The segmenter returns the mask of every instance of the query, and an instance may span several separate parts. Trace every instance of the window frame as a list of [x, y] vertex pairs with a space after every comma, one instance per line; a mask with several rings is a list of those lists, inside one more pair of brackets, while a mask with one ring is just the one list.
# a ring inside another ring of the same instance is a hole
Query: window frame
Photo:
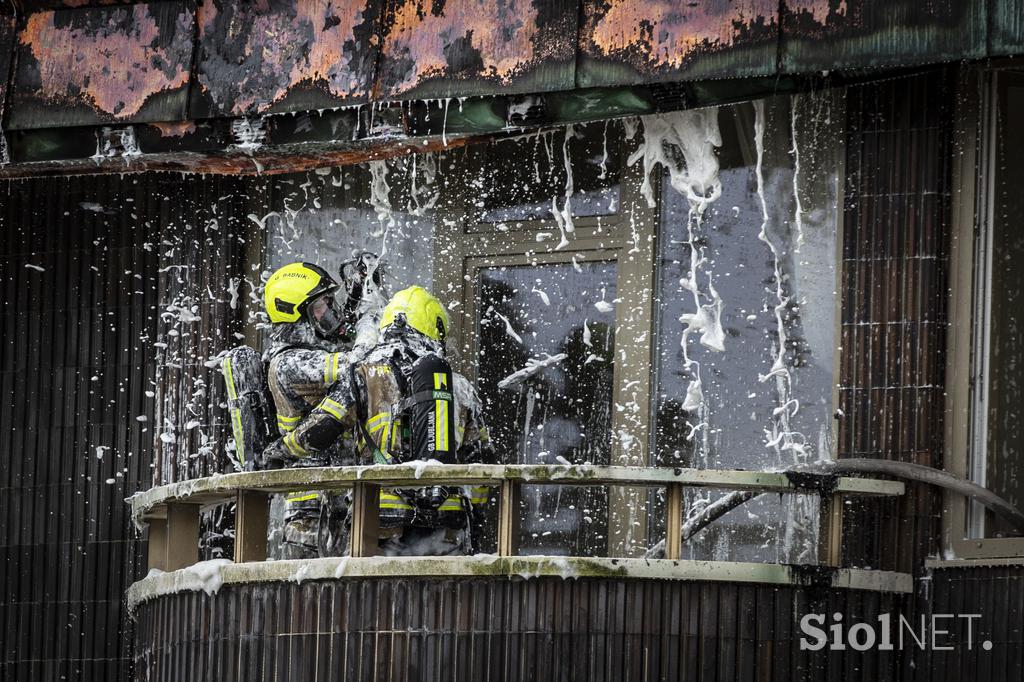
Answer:
[[[1000, 70], [1024, 68], [1024, 62], [1003, 60], [986, 67], [964, 67], [958, 86], [954, 136], [964, 142], [953, 160], [953, 187], [949, 277], [944, 455], [945, 469], [972, 481], [980, 462], [987, 462], [985, 437], [988, 419], [977, 408], [977, 392], [987, 387], [985, 364], [989, 351], [989, 306], [986, 298], [991, 282], [988, 262], [991, 258], [993, 229], [995, 149], [997, 132], [995, 121]], [[946, 493], [944, 497], [943, 546], [959, 559], [1024, 558], [1024, 538], [994, 538], [972, 537], [972, 533], [980, 534], [982, 527], [972, 519], [969, 506], [974, 503], [959, 495]], [[956, 324], [961, 320], [969, 320], [971, 324]]]
[[[479, 271], [485, 267], [571, 263], [574, 256], [581, 261], [614, 261], [616, 265], [616, 338], [642, 339], [637, 343], [617, 345], [613, 374], [613, 395], [621, 397], [629, 385], [639, 409], [636, 422], [629, 425], [636, 444], [632, 452], [624, 452], [616, 433], [625, 426], [622, 413], [614, 410], [612, 421], [612, 464], [650, 465], [651, 413], [650, 373], [653, 360], [653, 293], [655, 285], [656, 234], [660, 207], [660, 190], [654, 188], [655, 207], [649, 207], [640, 192], [644, 164], [627, 165], [626, 160], [639, 144], [639, 139], [609, 138], [609, 154], [618, 154], [621, 171], [618, 210], [614, 215], [577, 218], [568, 248], [557, 249], [559, 229], [553, 218], [513, 222], [520, 227], [501, 232], [491, 222], [479, 222], [467, 181], [451, 183], [457, 192], [443, 203], [455, 209], [452, 219], [438, 221], [438, 246], [442, 252], [435, 259], [435, 286], [439, 292], [448, 292], [446, 302], [456, 301], [458, 310], [451, 312], [451, 337], [458, 348], [455, 367], [472, 381], [477, 375], [476, 301], [479, 295]], [[479, 163], [465, 153], [450, 159], [456, 163], [446, 172], [470, 174], [480, 171]], [[537, 232], [551, 232], [552, 238], [537, 242]], [[520, 139], [534, 137], [531, 132]]]
[[[480, 221], [467, 180], [482, 169], [469, 148], [447, 157], [445, 171], [457, 180], [446, 187], [453, 194], [438, 201], [451, 211], [450, 218], [436, 222], [435, 289], [449, 306], [451, 325], [450, 343], [457, 351], [452, 358], [454, 367], [472, 381], [476, 381], [478, 349], [476, 303], [479, 293], [479, 269], [490, 266], [571, 263], [574, 256], [586, 261], [614, 261], [616, 265], [616, 339], [643, 339], [637, 343], [616, 343], [616, 356], [613, 368], [613, 396], [622, 396], [629, 385], [638, 406], [636, 421], [630, 425], [635, 444], [634, 452], [625, 452], [617, 434], [624, 425], [623, 413], [613, 409], [611, 463], [650, 466], [652, 437], [651, 376], [654, 353], [653, 308], [657, 248], [656, 237], [660, 213], [660, 188], [653, 187], [654, 207], [650, 207], [640, 192], [644, 164], [627, 165], [628, 156], [639, 147], [640, 136], [608, 138], [609, 154], [616, 153], [621, 171], [618, 210], [614, 215], [575, 218], [569, 247], [557, 249], [559, 230], [555, 219], [504, 221], [519, 227], [502, 231], [493, 223]], [[634, 511], [637, 488], [612, 487], [609, 491], [609, 526], [616, 515], [625, 517]], [[630, 538], [608, 537], [608, 556], [629, 556], [632, 548], [644, 545], [646, 536]], [[537, 232], [550, 232], [552, 237], [538, 243]], [[533, 132], [522, 135], [522, 140], [539, 134]], [[639, 519], [644, 530], [648, 525], [645, 519]]]

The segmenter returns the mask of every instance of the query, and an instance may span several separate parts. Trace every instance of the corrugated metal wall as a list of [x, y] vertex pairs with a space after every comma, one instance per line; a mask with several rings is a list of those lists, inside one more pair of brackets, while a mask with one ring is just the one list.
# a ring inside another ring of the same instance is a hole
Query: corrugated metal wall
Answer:
[[[248, 217], [250, 194], [246, 178], [197, 177], [167, 187], [169, 204], [157, 212], [146, 213], [159, 235], [159, 293], [160, 315], [156, 353], [156, 442], [154, 486], [231, 470], [225, 455], [227, 433], [226, 411], [218, 407], [227, 400], [218, 368], [205, 366], [207, 361], [225, 349], [241, 344], [242, 313], [259, 272], [244, 272], [246, 253], [256, 229]], [[260, 218], [266, 212], [252, 208]], [[232, 294], [232, 279], [237, 284]]]
[[[920, 75], [849, 88], [847, 102], [848, 127], [844, 227], [842, 304], [839, 451], [841, 457], [871, 457], [942, 467], [947, 276], [951, 192], [953, 69], [943, 69]], [[849, 564], [920, 573], [925, 557], [937, 550], [940, 534], [941, 496], [924, 485], [908, 485], [908, 494], [896, 501], [859, 501], [844, 525], [844, 556]]]
[[[174, 476], [207, 474], [210, 465], [197, 456], [201, 432], [216, 440], [219, 426], [210, 411], [220, 384], [202, 364], [211, 338], [223, 339], [233, 310], [223, 275], [238, 256], [236, 218], [227, 216], [243, 197], [236, 182], [177, 176], [140, 175], [61, 178], [6, 182], [0, 188], [0, 538], [0, 680], [128, 680], [131, 630], [122, 602], [124, 591], [144, 570], [143, 551], [128, 520], [124, 497], [153, 485], [154, 440], [160, 432], [174, 438], [163, 453]], [[198, 322], [188, 322], [167, 311], [190, 297], [200, 306]]]
[[133, 542], [123, 497], [150, 485], [151, 431], [133, 417], [152, 417], [153, 402], [145, 396], [153, 381], [152, 345], [156, 329], [156, 249], [143, 247], [149, 237], [126, 208], [150, 202], [150, 181], [95, 177], [9, 182], [0, 186], [0, 282], [3, 293], [0, 334], [0, 494], [0, 678], [7, 680], [92, 679], [128, 679], [129, 625], [121, 600], [124, 586], [139, 575], [141, 547]]
[[[950, 639], [955, 643], [955, 650], [934, 649], [928, 656], [920, 653], [915, 678], [908, 674], [903, 679], [938, 680], [1020, 680], [1024, 669], [1024, 571], [1021, 566], [950, 568], [934, 571], [929, 588], [930, 614], [980, 614], [981, 618], [974, 620], [971, 649], [967, 648], [966, 632], [956, 631]], [[941, 628], [953, 621], [946, 618], [937, 620]], [[991, 649], [987, 651], [982, 644], [986, 640], [993, 642]]]
[[137, 680], [148, 682], [275, 680], [370, 680], [464, 682], [491, 680], [584, 680], [616, 682], [638, 680], [895, 680], [895, 652], [800, 651], [799, 618], [804, 614], [842, 612], [870, 622], [881, 612], [899, 612], [902, 596], [872, 592], [680, 581], [581, 579], [446, 579], [410, 578], [225, 586], [212, 598], [202, 593], [183, 593], [146, 602], [138, 610]]

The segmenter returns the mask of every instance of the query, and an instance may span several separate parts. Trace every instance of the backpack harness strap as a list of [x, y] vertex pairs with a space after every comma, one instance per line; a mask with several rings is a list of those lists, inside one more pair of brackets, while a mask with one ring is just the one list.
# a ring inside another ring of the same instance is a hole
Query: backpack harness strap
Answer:
[[360, 433], [366, 444], [371, 448], [374, 464], [396, 464], [394, 457], [380, 448], [377, 442], [366, 427], [366, 421], [368, 417], [366, 403], [361, 397], [358, 386], [355, 362], [351, 363], [348, 368], [352, 395], [356, 410], [356, 419]]

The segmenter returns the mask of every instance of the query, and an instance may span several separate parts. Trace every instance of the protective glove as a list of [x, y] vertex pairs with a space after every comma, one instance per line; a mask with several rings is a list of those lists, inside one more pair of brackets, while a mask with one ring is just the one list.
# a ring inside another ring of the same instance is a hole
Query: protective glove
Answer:
[[282, 440], [278, 439], [267, 446], [258, 458], [259, 460], [256, 464], [257, 470], [267, 470], [284, 468], [286, 462], [292, 458], [285, 447]]

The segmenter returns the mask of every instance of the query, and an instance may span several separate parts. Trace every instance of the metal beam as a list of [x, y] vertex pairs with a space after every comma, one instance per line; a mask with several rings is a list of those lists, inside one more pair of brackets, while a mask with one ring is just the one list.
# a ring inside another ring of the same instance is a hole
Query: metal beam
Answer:
[[175, 502], [167, 504], [166, 536], [166, 550], [163, 570], [172, 571], [194, 564], [198, 557], [199, 505], [186, 502]]
[[[504, 579], [525, 579], [550, 578], [570, 579], [591, 577], [651, 580], [678, 580], [726, 583], [753, 583], [783, 585], [809, 585], [803, 568], [783, 564], [655, 559], [629, 559], [562, 557], [501, 557], [494, 555], [476, 555], [471, 557], [349, 557], [236, 564], [226, 564], [217, 568], [224, 584], [293, 582], [297, 580], [375, 579], [421, 577], [488, 577]], [[913, 578], [910, 574], [862, 569], [826, 569], [816, 572], [815, 586], [821, 583], [834, 588], [903, 593], [913, 592]], [[143, 602], [164, 595], [204, 589], [208, 582], [188, 569], [144, 579], [132, 585], [128, 592], [129, 607], [133, 609]]]
[[151, 519], [149, 522], [148, 533], [148, 547], [147, 564], [149, 569], [157, 569], [163, 571], [167, 571], [166, 555], [167, 557], [167, 523], [166, 519]]
[[260, 490], [269, 493], [302, 490], [332, 490], [352, 487], [354, 483], [371, 482], [390, 487], [422, 487], [428, 483], [496, 485], [505, 480], [528, 484], [619, 485], [662, 487], [672, 484], [709, 489], [769, 492], [815, 492], [827, 483], [834, 483], [833, 492], [857, 495], [899, 496], [904, 493], [904, 484], [900, 482], [842, 477], [831, 474], [811, 474], [792, 480], [783, 472], [607, 466], [563, 465], [408, 465], [388, 466], [367, 466], [298, 468], [256, 472], [241, 472], [190, 480], [149, 489], [129, 498], [134, 519], [140, 521], [161, 514], [163, 505], [176, 501], [210, 504], [231, 501], [239, 489]]
[[372, 557], [378, 553], [379, 535], [379, 503], [381, 486], [371, 483], [360, 482], [354, 485], [351, 512], [352, 523], [350, 535], [350, 556], [355, 557]]
[[683, 510], [683, 486], [676, 484], [668, 485], [666, 499], [666, 521], [665, 558], [671, 560], [678, 560], [681, 556], [683, 528], [682, 524]]
[[238, 563], [256, 561], [264, 561], [267, 557], [267, 538], [269, 511], [269, 499], [267, 493], [258, 491], [238, 491], [237, 496], [235, 528], [234, 561]]
[[498, 526], [498, 555], [503, 556], [512, 556], [516, 554], [519, 534], [519, 516], [521, 497], [521, 487], [517, 481], [505, 480], [501, 484]]

